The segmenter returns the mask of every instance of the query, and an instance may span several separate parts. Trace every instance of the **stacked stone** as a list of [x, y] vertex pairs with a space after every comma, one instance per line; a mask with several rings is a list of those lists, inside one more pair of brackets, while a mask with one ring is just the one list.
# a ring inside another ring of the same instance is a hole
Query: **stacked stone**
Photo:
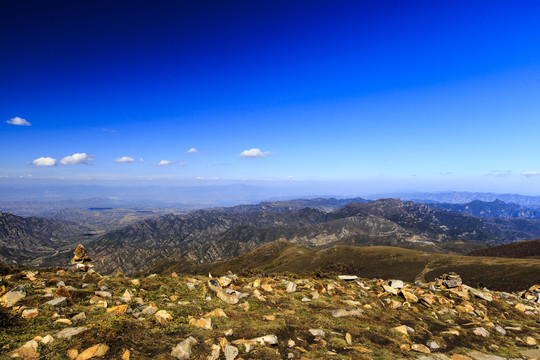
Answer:
[[79, 244], [75, 250], [74, 252], [74, 256], [71, 261], [71, 264], [74, 264], [75, 268], [75, 269], [86, 272], [90, 270], [94, 266], [91, 264], [91, 260], [86, 250], [83, 246], [84, 245]]

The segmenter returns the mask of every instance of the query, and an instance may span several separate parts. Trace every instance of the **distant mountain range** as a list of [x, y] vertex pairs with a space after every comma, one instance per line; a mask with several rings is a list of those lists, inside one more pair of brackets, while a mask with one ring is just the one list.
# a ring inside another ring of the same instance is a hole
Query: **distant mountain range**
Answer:
[[[377, 245], [394, 246], [438, 252], [454, 252], [463, 253], [488, 246], [540, 237], [540, 222], [534, 219], [494, 218], [480, 218], [459, 212], [437, 209], [426, 205], [392, 199], [384, 199], [371, 202], [353, 202], [329, 212], [311, 208], [308, 200], [296, 201], [200, 210], [184, 215], [168, 215], [145, 220], [108, 233], [92, 242], [89, 247], [101, 271], [108, 272], [119, 270], [125, 272], [140, 270], [141, 264], [150, 265], [167, 257], [188, 258], [196, 262], [204, 262], [228, 259], [254, 249], [262, 244], [280, 239], [312, 247], [328, 246], [338, 244], [369, 246]], [[318, 199], [312, 204], [326, 209], [340, 206], [333, 200], [323, 201]]]
[[[79, 224], [58, 220], [20, 217], [3, 213], [4, 222], [0, 223], [0, 232], [6, 234], [0, 244], [0, 254], [5, 261], [30, 262], [34, 265], [51, 266], [66, 263], [71, 256], [69, 250], [83, 239], [98, 270], [104, 273], [119, 271], [129, 273], [139, 271], [167, 258], [186, 258], [196, 263], [218, 261], [233, 258], [269, 242], [284, 240], [300, 245], [323, 248], [336, 245], [391, 246], [442, 253], [465, 253], [486, 247], [519, 241], [540, 238], [540, 223], [535, 210], [497, 200], [490, 202], [474, 201], [467, 204], [424, 204], [396, 199], [383, 199], [371, 201], [360, 198], [341, 199], [329, 198], [317, 198], [286, 201], [263, 202], [259, 204], [209, 208], [183, 214], [158, 216], [147, 209], [142, 214], [126, 216], [125, 212], [113, 209], [75, 210], [56, 211], [50, 215], [61, 218], [80, 220]], [[99, 237], [85, 239], [83, 235], [95, 221], [105, 221], [108, 227], [111, 220], [132, 221], [139, 217], [150, 217], [110, 231]]]

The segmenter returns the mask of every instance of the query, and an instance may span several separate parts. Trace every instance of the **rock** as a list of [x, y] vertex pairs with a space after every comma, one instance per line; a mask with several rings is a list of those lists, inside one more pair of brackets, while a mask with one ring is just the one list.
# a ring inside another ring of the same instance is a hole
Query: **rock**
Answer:
[[239, 353], [238, 348], [235, 347], [227, 344], [228, 345], [225, 345], [224, 353], [225, 357], [226, 360], [234, 360], [238, 354]]
[[20, 357], [26, 360], [37, 359], [39, 358], [39, 354], [37, 351], [38, 347], [38, 343], [34, 340], [30, 340], [20, 347], [9, 354], [10, 357], [13, 358]]
[[207, 358], [207, 360], [218, 360], [221, 351], [221, 347], [219, 345], [215, 344], [213, 344], [211, 349], [211, 353]]
[[443, 354], [431, 354], [429, 355], [422, 355], [417, 358], [419, 360], [451, 360], [453, 359]]
[[76, 360], [86, 360], [95, 357], [101, 357], [105, 355], [108, 352], [109, 348], [107, 345], [103, 344], [97, 344], [87, 349], [82, 352], [77, 356]]
[[121, 360], [130, 360], [130, 351], [126, 349], [122, 355]]
[[38, 316], [39, 312], [37, 308], [36, 310], [35, 308], [33, 309], [27, 309], [22, 312], [21, 317], [25, 319], [30, 319], [35, 317]]
[[83, 246], [84, 245], [79, 244], [75, 250], [74, 252], [74, 256], [71, 261], [72, 264], [89, 262], [91, 261], [86, 250]]
[[286, 291], [288, 293], [292, 293], [296, 292], [297, 284], [291, 281], [287, 284]]
[[411, 349], [415, 351], [427, 354], [430, 354], [431, 352], [429, 348], [422, 344], [413, 344], [412, 346], [411, 344]]
[[506, 331], [502, 326], [498, 325], [493, 328], [502, 335], [506, 335]]
[[261, 285], [261, 289], [267, 292], [272, 292], [273, 290], [272, 286], [268, 284], [263, 284], [265, 285]]
[[359, 276], [354, 275], [340, 275], [337, 277], [341, 280], [346, 281], [353, 281], [359, 278], [357, 277]]
[[400, 293], [405, 299], [406, 300], [411, 303], [417, 303], [419, 300], [417, 296], [415, 294], [410, 291], [402, 289]]
[[72, 325], [72, 324], [71, 320], [67, 319], [58, 319], [54, 322], [68, 325]]
[[126, 313], [128, 311], [129, 307], [126, 303], [125, 305], [121, 305], [112, 307], [106, 310], [107, 313], [110, 313], [114, 315], [122, 315]]
[[333, 310], [332, 312], [332, 316], [337, 318], [341, 317], [350, 316], [358, 316], [358, 317], [362, 316], [362, 309], [358, 308], [351, 308], [349, 309], [341, 309]]
[[157, 306], [152, 302], [142, 310], [142, 313], [146, 315], [151, 315], [155, 314], [158, 310]]
[[383, 289], [387, 292], [393, 295], [398, 295], [398, 289], [392, 287], [388, 285], [382, 285]]
[[47, 345], [53, 342], [54, 340], [54, 338], [49, 334], [47, 335], [41, 339], [41, 343], [45, 345]]
[[108, 301], [103, 298], [98, 296], [94, 296], [89, 300], [90, 304], [94, 304], [100, 307], [108, 308]]
[[191, 356], [191, 352], [192, 346], [198, 343], [198, 341], [194, 338], [191, 336], [181, 342], [175, 347], [173, 348], [171, 352], [171, 356], [181, 360], [186, 360], [190, 358]]
[[222, 317], [227, 318], [227, 316], [225, 312], [221, 309], [218, 308], [202, 316], [205, 317]]
[[473, 332], [475, 335], [485, 337], [489, 337], [490, 335], [490, 334], [486, 329], [481, 327], [478, 327], [474, 329]]
[[403, 288], [404, 284], [402, 280], [389, 280], [388, 283], [389, 286], [394, 289], [399, 289]]
[[274, 315], [267, 315], [263, 317], [264, 320], [269, 321], [274, 321], [276, 320], [276, 316]]
[[229, 304], [233, 305], [238, 303], [239, 301], [238, 297], [235, 292], [231, 294], [222, 289], [221, 285], [215, 280], [211, 278], [208, 282], [208, 286], [212, 291], [216, 292], [217, 297], [221, 300]]
[[428, 341], [427, 346], [432, 350], [436, 350], [440, 348], [439, 344], [435, 341]]
[[168, 321], [173, 319], [172, 315], [171, 315], [165, 310], [159, 310], [154, 315], [157, 322], [163, 326], [167, 326], [169, 325]]
[[77, 321], [83, 320], [86, 319], [86, 315], [85, 312], [82, 312], [72, 317], [72, 320]]
[[483, 291], [481, 291], [465, 285], [463, 285], [463, 287], [471, 292], [476, 297], [490, 302], [493, 301], [493, 297], [490, 293]]
[[186, 285], [190, 291], [194, 291], [196, 287], [194, 286], [196, 285], [190, 282], [189, 282], [187, 283], [186, 284]]
[[54, 335], [54, 337], [59, 338], [65, 338], [70, 339], [70, 338], [88, 330], [86, 327], [70, 327], [72, 328], [67, 328], [60, 331]]
[[193, 325], [199, 328], [206, 330], [212, 330], [212, 323], [211, 318], [205, 318], [197, 319], [193, 318], [189, 320], [189, 324]]
[[278, 343], [278, 339], [276, 335], [266, 335], [264, 336], [255, 338], [250, 340], [251, 341], [259, 343], [261, 346], [272, 345], [277, 345]]
[[75, 360], [77, 357], [79, 353], [80, 352], [76, 349], [71, 349], [67, 351], [67, 355], [70, 359]]
[[26, 296], [26, 292], [23, 285], [19, 285], [15, 287], [15, 288], [8, 292], [3, 295], [0, 299], [0, 304], [5, 307], [11, 307]]
[[129, 302], [133, 300], [134, 294], [128, 289], [126, 289], [123, 294], [120, 300], [124, 302]]
[[140, 280], [138, 279], [132, 279], [131, 282], [132, 285], [136, 286], [140, 286]]
[[310, 335], [323, 337], [325, 336], [325, 332], [321, 329], [309, 329], [309, 332], [312, 334]]
[[523, 339], [525, 343], [526, 344], [530, 346], [536, 346], [537, 344], [537, 340], [530, 336], [527, 336]]
[[219, 284], [223, 287], [225, 287], [231, 284], [232, 280], [230, 278], [223, 276], [218, 279]]
[[232, 333], [234, 333], [232, 328], [231, 328], [227, 330], [222, 333], [226, 336], [230, 336], [234, 334]]
[[96, 295], [100, 297], [105, 298], [112, 299], [112, 296], [110, 292], [104, 291], [96, 291], [95, 294]]
[[46, 302], [45, 305], [53, 306], [57, 306], [63, 304], [68, 299], [65, 297], [59, 297], [52, 300]]
[[441, 276], [442, 282], [442, 284], [448, 288], [454, 288], [459, 286], [462, 285], [462, 280], [460, 276], [452, 272], [448, 273], [450, 274], [445, 274]]
[[345, 339], [348, 345], [352, 345], [352, 335], [351, 337], [350, 333], [347, 332], [345, 336]]
[[473, 351], [467, 354], [467, 355], [474, 360], [507, 360], [506, 358], [494, 355], [485, 354], [478, 351]]
[[408, 335], [407, 328], [407, 326], [406, 325], [403, 325], [392, 328], [392, 330], [393, 330], [404, 335]]

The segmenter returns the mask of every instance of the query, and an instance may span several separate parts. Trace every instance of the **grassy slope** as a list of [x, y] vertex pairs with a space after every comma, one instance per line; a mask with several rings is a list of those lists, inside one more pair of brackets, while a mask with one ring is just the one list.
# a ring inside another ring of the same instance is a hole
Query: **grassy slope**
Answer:
[[145, 272], [165, 273], [177, 272], [181, 273], [204, 274], [210, 272], [217, 274], [225, 274], [228, 270], [241, 274], [274, 273], [317, 274], [321, 276], [340, 273], [347, 274], [354, 274], [367, 278], [397, 278], [406, 281], [430, 281], [442, 274], [451, 271], [458, 272], [463, 278], [464, 282], [472, 286], [485, 286], [491, 289], [511, 291], [523, 289], [540, 282], [540, 259], [511, 259], [437, 254], [392, 247], [376, 247], [336, 246], [325, 249], [316, 250], [283, 241], [277, 241], [260, 247], [236, 258], [226, 261], [202, 264], [195, 264], [187, 260], [163, 262]]

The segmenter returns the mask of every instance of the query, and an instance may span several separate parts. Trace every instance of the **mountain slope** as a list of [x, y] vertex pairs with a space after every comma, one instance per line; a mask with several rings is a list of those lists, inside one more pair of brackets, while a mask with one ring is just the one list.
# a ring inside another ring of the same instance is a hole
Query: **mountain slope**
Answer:
[[468, 254], [474, 256], [489, 256], [494, 257], [517, 258], [533, 258], [540, 259], [540, 239], [534, 239], [536, 240], [531, 240], [502, 245], [491, 247], [484, 249], [479, 249]]
[[8, 262], [19, 262], [29, 260], [44, 253], [50, 252], [69, 243], [70, 238], [88, 231], [88, 229], [75, 223], [64, 221], [33, 217], [26, 218], [7, 213], [0, 212], [0, 260]]

